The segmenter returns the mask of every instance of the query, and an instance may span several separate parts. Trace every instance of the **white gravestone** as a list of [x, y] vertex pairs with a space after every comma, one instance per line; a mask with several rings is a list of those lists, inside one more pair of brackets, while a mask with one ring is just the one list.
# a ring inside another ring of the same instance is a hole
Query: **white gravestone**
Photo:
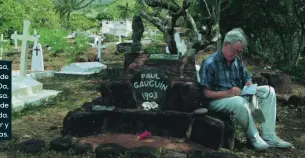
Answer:
[[23, 40], [22, 41], [21, 57], [20, 62], [20, 75], [21, 77], [25, 77], [26, 75], [27, 64], [28, 54], [27, 50], [28, 48], [27, 41], [32, 41], [37, 42], [39, 39], [39, 37], [37, 37], [30, 35], [30, 21], [26, 20], [24, 20], [23, 35], [17, 35], [13, 34], [11, 37], [11, 39]]
[[4, 43], [8, 42], [8, 40], [4, 40], [3, 34], [1, 34], [0, 43], [0, 59], [4, 58], [3, 57], [4, 49], [3, 47]]
[[81, 75], [90, 75], [98, 73], [107, 68], [107, 66], [99, 62], [80, 62], [76, 63], [72, 63], [68, 65], [63, 67], [60, 72], [54, 72], [57, 74], [64, 74]]
[[32, 58], [31, 71], [44, 71], [44, 67], [43, 52], [42, 47], [40, 43], [34, 43], [32, 55]]
[[[18, 46], [18, 40], [16, 38], [14, 41], [15, 49], [19, 51]], [[17, 31], [14, 31], [14, 35], [17, 36]]]
[[33, 41], [37, 43], [38, 39], [37, 37], [31, 36], [30, 37], [29, 32], [30, 22], [26, 20], [24, 22], [23, 35], [12, 35], [11, 39], [17, 39], [22, 40], [22, 49], [20, 68], [20, 72], [17, 74], [13, 74], [12, 81], [12, 103], [13, 111], [18, 111], [22, 109], [23, 109], [26, 104], [30, 104], [39, 105], [43, 100], [47, 100], [52, 97], [56, 96], [56, 95], [61, 92], [53, 90], [47, 90], [43, 89], [43, 84], [37, 81], [30, 75], [26, 74], [27, 52], [27, 41]]
[[99, 37], [97, 43], [98, 55], [98, 59], [101, 64], [102, 61], [102, 39], [103, 38]]
[[[41, 44], [37, 41], [34, 41], [34, 43], [32, 51], [32, 56], [31, 71], [44, 71], [44, 65], [43, 56], [43, 52]], [[40, 38], [40, 37], [37, 32], [38, 31], [34, 30], [34, 36]]]

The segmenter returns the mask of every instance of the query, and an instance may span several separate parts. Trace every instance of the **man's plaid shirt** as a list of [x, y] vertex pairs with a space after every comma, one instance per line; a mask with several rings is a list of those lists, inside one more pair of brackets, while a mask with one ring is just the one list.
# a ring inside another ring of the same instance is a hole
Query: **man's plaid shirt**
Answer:
[[252, 79], [245, 66], [241, 63], [239, 59], [235, 58], [234, 62], [233, 60], [231, 66], [228, 66], [226, 60], [221, 51], [218, 51], [212, 54], [202, 62], [201, 67], [199, 72], [200, 78], [200, 84], [211, 90], [216, 91], [221, 91], [228, 90], [235, 86], [240, 88], [241, 89], [244, 87], [245, 83], [252, 80]]

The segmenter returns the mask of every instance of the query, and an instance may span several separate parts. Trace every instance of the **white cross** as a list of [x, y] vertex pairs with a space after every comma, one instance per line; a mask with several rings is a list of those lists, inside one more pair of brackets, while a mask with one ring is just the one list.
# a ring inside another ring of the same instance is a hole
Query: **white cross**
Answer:
[[[15, 48], [16, 49], [19, 51], [18, 48], [18, 40], [16, 39], [14, 40]], [[14, 35], [18, 36], [17, 35], [17, 31], [14, 31]]]
[[20, 35], [12, 34], [11, 39], [17, 40], [21, 40], [22, 42], [21, 56], [20, 63], [20, 75], [21, 77], [25, 77], [26, 75], [26, 71], [27, 65], [28, 53], [27, 51], [28, 47], [27, 42], [30, 41], [38, 42], [39, 38], [39, 37], [34, 36], [30, 35], [30, 21], [26, 20], [24, 20], [23, 33], [24, 34]]
[[100, 37], [98, 37], [98, 43], [97, 41], [98, 47], [97, 46], [98, 51], [98, 56], [99, 62], [102, 62], [102, 38]]
[[34, 45], [35, 43], [37, 46], [38, 42], [38, 41], [40, 37], [40, 34], [39, 36], [36, 29], [34, 29], [34, 36], [39, 38], [38, 39], [37, 41], [34, 41]]
[[4, 34], [1, 34], [0, 45], [0, 59], [4, 58], [3, 57], [3, 52], [4, 52], [3, 48], [3, 44], [7, 42], [9, 40], [4, 40], [3, 35]]

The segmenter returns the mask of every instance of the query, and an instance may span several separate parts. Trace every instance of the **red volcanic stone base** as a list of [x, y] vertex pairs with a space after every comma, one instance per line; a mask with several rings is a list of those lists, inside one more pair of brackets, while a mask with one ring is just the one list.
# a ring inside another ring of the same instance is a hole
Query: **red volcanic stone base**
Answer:
[[157, 136], [152, 136], [152, 137], [141, 140], [138, 139], [137, 135], [127, 134], [106, 134], [108, 135], [100, 136], [92, 136], [80, 138], [80, 142], [79, 143], [83, 144], [87, 143], [91, 144], [94, 148], [101, 144], [108, 144], [110, 143], [117, 144], [128, 149], [145, 146], [154, 148], [158, 149], [162, 148], [162, 149], [179, 151], [184, 152], [189, 152], [197, 150], [204, 151], [212, 151], [212, 150], [201, 145], [195, 143], [189, 142], [184, 142], [180, 139], [170, 138], [165, 138]]

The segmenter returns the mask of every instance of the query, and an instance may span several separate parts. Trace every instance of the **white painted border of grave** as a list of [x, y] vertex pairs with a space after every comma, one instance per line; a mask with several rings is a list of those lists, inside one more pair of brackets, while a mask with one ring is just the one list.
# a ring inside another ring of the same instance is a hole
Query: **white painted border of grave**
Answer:
[[[98, 73], [102, 71], [103, 70], [107, 69], [107, 65], [103, 64], [99, 62], [78, 62], [76, 63], [72, 63], [63, 67], [60, 72], [55, 72], [55, 74], [62, 74], [79, 75], [90, 75]], [[85, 69], [80, 69], [83, 68]]]
[[[38, 80], [39, 79], [53, 77], [55, 72], [57, 71], [54, 70], [46, 70], [42, 72], [31, 72], [27, 74], [26, 75], [26, 76], [31, 77], [34, 79]], [[20, 71], [18, 70], [13, 70], [12, 72], [12, 76], [15, 77], [21, 76], [20, 75]]]
[[43, 89], [43, 84], [37, 81], [31, 77], [29, 76], [25, 76], [27, 77], [12, 77], [12, 107], [13, 111], [19, 111], [23, 109], [27, 104], [34, 105], [40, 105], [43, 101], [47, 101], [51, 98], [56, 97], [60, 92], [61, 91], [51, 90], [47, 90]]

